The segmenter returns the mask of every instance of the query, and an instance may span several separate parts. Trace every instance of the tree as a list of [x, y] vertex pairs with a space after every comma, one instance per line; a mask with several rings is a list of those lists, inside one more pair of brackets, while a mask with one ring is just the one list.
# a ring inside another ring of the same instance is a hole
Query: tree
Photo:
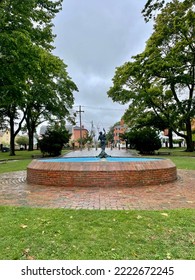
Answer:
[[20, 146], [25, 146], [25, 151], [26, 149], [26, 147], [29, 143], [29, 138], [26, 136], [20, 136], [16, 138], [16, 143]]
[[[0, 4], [1, 21], [0, 22], [0, 62], [2, 66], [1, 68], [0, 83], [0, 108], [4, 110], [4, 119], [7, 119], [10, 125], [11, 134], [10, 147], [10, 155], [15, 155], [14, 148], [14, 141], [15, 137], [19, 131], [25, 118], [25, 114], [21, 117], [18, 112], [19, 108], [23, 108], [28, 90], [29, 86], [28, 81], [33, 72], [39, 69], [39, 63], [37, 59], [37, 49], [42, 48], [50, 52], [53, 49], [52, 44], [54, 37], [52, 33], [52, 20], [57, 12], [61, 9], [62, 0], [57, 1], [43, 0], [34, 1], [34, 0], [25, 1], [15, 0], [3, 0]], [[18, 120], [18, 127], [16, 130], [14, 122]]]
[[[147, 0], [145, 5], [142, 11], [142, 13], [145, 19], [145, 21], [148, 21], [152, 19], [153, 17], [155, 20], [156, 14], [156, 13], [162, 10], [162, 8], [164, 8], [166, 4], [171, 2], [171, 0]], [[193, 0], [183, 0], [179, 2], [183, 2], [188, 3], [190, 2], [193, 3]]]
[[[1, 48], [4, 55], [0, 59], [1, 65], [3, 65], [3, 70], [0, 77], [1, 84], [0, 89], [0, 107], [4, 113], [4, 119], [9, 123], [11, 136], [10, 139], [10, 155], [15, 155], [14, 148], [14, 140], [21, 128], [25, 118], [25, 112], [22, 116], [19, 112], [19, 109], [24, 107], [27, 93], [29, 86], [28, 82], [28, 77], [38, 68], [38, 64], [37, 55], [38, 47], [32, 44], [29, 38], [20, 32], [14, 32], [7, 37], [1, 34], [0, 35]], [[18, 125], [16, 129], [16, 121]]]
[[[114, 126], [110, 127], [108, 132], [106, 134], [106, 138], [108, 142], [113, 143], [114, 143], [114, 129], [115, 125], [117, 124], [114, 124]], [[119, 124], [121, 123], [116, 123]]]
[[25, 115], [26, 124], [29, 136], [29, 150], [33, 150], [33, 136], [35, 132], [37, 126], [45, 120], [51, 121], [53, 117], [56, 121], [60, 122], [65, 119], [69, 117], [69, 110], [72, 106], [74, 101], [73, 92], [78, 90], [76, 86], [68, 75], [66, 70], [67, 66], [57, 57], [43, 50], [40, 50], [40, 56], [39, 63], [40, 71], [36, 72], [30, 79], [30, 87], [27, 96], [25, 105], [22, 109]]
[[[188, 1], [180, 2], [175, 0], [170, 3], [162, 10], [160, 15], [156, 18], [155, 31], [148, 41], [144, 57], [142, 61], [147, 70], [145, 74], [151, 79], [160, 79], [165, 89], [168, 87], [171, 92], [172, 101], [169, 107], [172, 111], [172, 116], [177, 127], [182, 128], [186, 131], [186, 134], [181, 133], [177, 130], [175, 132], [186, 140], [188, 151], [193, 151], [191, 124], [192, 119], [195, 115], [194, 104], [195, 100], [194, 97], [195, 75], [195, 46], [194, 42], [195, 28], [194, 24], [195, 20], [194, 6], [194, 2]], [[171, 125], [169, 126], [175, 131], [175, 126]]]
[[[195, 104], [194, 94], [195, 76], [195, 66], [194, 23], [195, 19], [194, 10], [194, 4], [190, 1], [185, 1], [181, 3], [175, 0], [165, 6], [157, 17], [154, 28], [154, 32], [147, 42], [144, 52], [134, 57], [132, 62], [125, 63], [122, 67], [117, 68], [113, 81], [113, 87], [109, 90], [108, 95], [115, 101], [119, 101], [124, 103], [131, 102], [128, 111], [132, 111], [132, 115], [139, 111], [140, 116], [144, 111], [144, 114], [152, 111], [157, 116], [162, 118], [167, 123], [168, 127], [178, 135], [182, 137], [186, 140], [188, 151], [193, 151], [192, 135], [191, 128], [191, 121], [195, 114], [194, 104]], [[185, 133], [181, 133], [182, 129]]]

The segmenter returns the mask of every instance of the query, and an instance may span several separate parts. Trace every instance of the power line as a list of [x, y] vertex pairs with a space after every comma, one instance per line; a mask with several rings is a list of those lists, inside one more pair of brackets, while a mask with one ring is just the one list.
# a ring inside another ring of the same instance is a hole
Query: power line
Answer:
[[[100, 110], [108, 110], [117, 111], [115, 110], [119, 111], [123, 111], [129, 108], [113, 108], [109, 107], [111, 108], [105, 107], [99, 107], [84, 105], [82, 105], [82, 107], [89, 108], [95, 110], [93, 109]], [[72, 106], [75, 107], [79, 107], [77, 106]]]

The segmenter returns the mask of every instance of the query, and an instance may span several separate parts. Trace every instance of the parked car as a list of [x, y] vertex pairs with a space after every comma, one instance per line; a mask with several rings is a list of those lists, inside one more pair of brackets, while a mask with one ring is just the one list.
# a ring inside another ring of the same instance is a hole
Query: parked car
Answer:
[[7, 147], [2, 147], [2, 152], [9, 152], [11, 150]]

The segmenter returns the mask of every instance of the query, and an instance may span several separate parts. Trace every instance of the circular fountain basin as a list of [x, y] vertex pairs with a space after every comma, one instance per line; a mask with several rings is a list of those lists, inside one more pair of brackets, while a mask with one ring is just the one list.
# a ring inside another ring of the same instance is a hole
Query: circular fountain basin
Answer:
[[30, 184], [54, 186], [73, 187], [113, 187], [117, 186], [122, 187], [143, 186], [164, 184], [173, 181], [177, 179], [177, 172], [176, 167], [170, 159], [148, 158], [134, 158], [110, 157], [101, 159], [94, 157], [88, 157], [84, 158], [59, 158], [34, 160], [27, 166], [27, 182]]

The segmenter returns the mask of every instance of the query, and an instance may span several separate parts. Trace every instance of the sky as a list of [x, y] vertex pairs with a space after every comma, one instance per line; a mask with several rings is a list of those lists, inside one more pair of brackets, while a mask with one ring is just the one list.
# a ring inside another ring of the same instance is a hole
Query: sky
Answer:
[[[112, 79], [115, 73], [115, 68], [124, 64], [125, 62], [130, 61], [132, 56], [142, 52], [145, 48], [145, 44], [152, 32], [152, 23], [145, 23], [141, 12], [147, 0], [63, 0], [63, 10], [58, 14], [54, 20], [54, 27], [53, 31], [56, 36], [54, 44], [55, 49], [53, 53], [62, 59], [67, 66], [67, 72], [80, 91], [74, 93], [75, 102], [74, 103], [73, 112], [78, 111], [80, 105], [82, 110], [81, 117], [82, 125], [90, 130], [93, 122], [95, 130], [100, 131], [104, 128], [107, 130], [120, 120], [128, 106], [115, 103], [107, 96], [107, 92], [112, 85]], [[76, 122], [79, 126], [79, 114], [77, 114]]]

